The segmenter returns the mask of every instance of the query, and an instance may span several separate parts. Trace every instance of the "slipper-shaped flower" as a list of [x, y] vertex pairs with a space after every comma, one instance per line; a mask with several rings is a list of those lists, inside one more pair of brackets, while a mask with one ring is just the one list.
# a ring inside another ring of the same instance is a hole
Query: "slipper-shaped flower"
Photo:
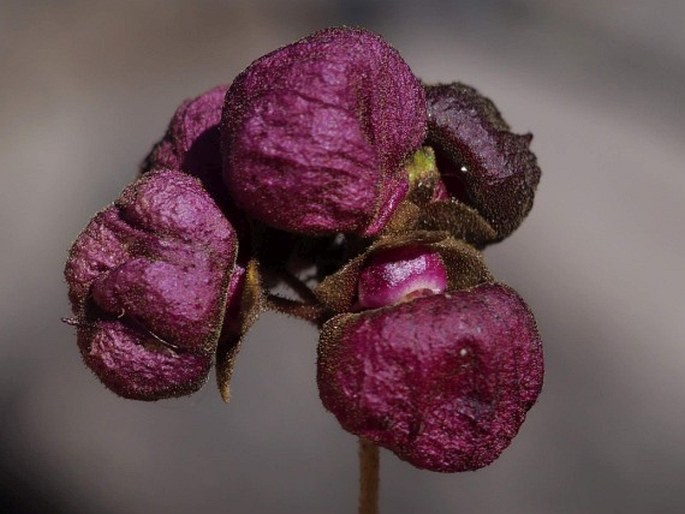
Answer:
[[205, 382], [212, 363], [222, 325], [230, 280], [233, 273], [237, 249], [236, 232], [197, 179], [183, 173], [167, 170], [158, 170], [146, 174], [126, 189], [115, 203], [95, 216], [73, 244], [66, 266], [65, 273], [78, 333], [78, 343], [86, 363], [107, 386], [119, 395], [129, 398], [152, 400], [188, 394], [196, 390]]
[[426, 124], [425, 95], [422, 86], [396, 51], [377, 35], [362, 29], [334, 28], [319, 32], [258, 59], [234, 80], [226, 97], [222, 131], [224, 159], [224, 179], [235, 202], [251, 216], [275, 228], [302, 234], [317, 235], [341, 232], [374, 235], [380, 231], [406, 193], [408, 185], [402, 165], [423, 142]]
[[534, 318], [524, 302], [511, 288], [498, 284], [483, 284], [470, 289], [422, 297], [383, 308], [336, 316], [324, 325], [320, 339], [317, 380], [321, 399], [325, 407], [335, 415], [343, 428], [390, 450], [416, 467], [443, 472], [474, 470], [493, 462], [511, 442], [541, 390], [543, 375], [542, 348]]

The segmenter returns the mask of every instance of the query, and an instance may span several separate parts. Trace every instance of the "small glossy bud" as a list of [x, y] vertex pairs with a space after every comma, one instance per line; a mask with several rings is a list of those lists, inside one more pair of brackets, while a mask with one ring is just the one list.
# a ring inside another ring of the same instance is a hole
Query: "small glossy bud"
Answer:
[[384, 308], [336, 316], [325, 324], [321, 336], [318, 355], [318, 386], [322, 402], [337, 418], [343, 428], [390, 450], [416, 467], [445, 472], [474, 470], [493, 462], [511, 442], [541, 390], [543, 375], [543, 359], [540, 339], [533, 316], [521, 298], [510, 288], [496, 284], [485, 284], [466, 290], [428, 296]]
[[380, 37], [362, 29], [334, 28], [321, 31], [269, 54], [252, 63], [232, 84], [226, 97], [222, 130], [225, 181], [235, 202], [250, 215], [275, 228], [310, 235], [349, 232], [371, 235], [379, 232], [409, 188], [402, 164], [421, 144], [425, 136], [426, 108], [423, 88], [399, 54]]
[[361, 309], [368, 309], [377, 308], [398, 303], [422, 296], [441, 293], [447, 289], [448, 281], [447, 272], [440, 254], [436, 251], [423, 246], [414, 245], [386, 249], [375, 253], [368, 259], [360, 273], [358, 287], [358, 304]]
[[186, 174], [167, 170], [158, 170], [149, 173], [125, 189], [116, 203], [98, 214], [78, 237], [71, 250], [65, 271], [73, 311], [77, 317], [78, 341], [84, 360], [107, 387], [123, 397], [150, 400], [187, 394], [199, 388], [205, 381], [211, 365], [223, 319], [227, 290], [236, 257], [237, 239], [234, 229], [196, 179]]
[[333, 312], [343, 313], [382, 307], [425, 295], [468, 288], [494, 280], [484, 263], [481, 253], [469, 244], [451, 237], [445, 232], [414, 231], [391, 235], [378, 240], [365, 251], [351, 260], [336, 272], [328, 276], [317, 286], [315, 293], [320, 302]]

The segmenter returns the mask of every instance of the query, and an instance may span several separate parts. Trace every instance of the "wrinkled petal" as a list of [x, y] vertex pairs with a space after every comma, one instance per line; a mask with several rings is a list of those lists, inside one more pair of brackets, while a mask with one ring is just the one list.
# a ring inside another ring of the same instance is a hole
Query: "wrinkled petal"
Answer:
[[390, 307], [334, 317], [324, 326], [320, 340], [317, 377], [320, 396], [325, 407], [335, 415], [343, 428], [390, 450], [416, 467], [445, 472], [473, 470], [491, 463], [509, 445], [541, 390], [543, 375], [542, 349], [534, 318], [521, 298], [511, 288], [496, 284], [485, 284], [469, 290], [424, 297]]
[[398, 53], [378, 36], [362, 29], [335, 28], [319, 32], [258, 59], [235, 79], [226, 97], [222, 136], [225, 182], [238, 205], [254, 217], [276, 228], [304, 234], [325, 234], [339, 232], [377, 233], [382, 227], [377, 218], [387, 219], [407, 190], [406, 177], [402, 175], [402, 164], [421, 143], [425, 134], [425, 100], [422, 87]]
[[110, 390], [125, 398], [144, 400], [152, 400], [186, 395], [196, 391], [205, 383], [212, 364], [211, 355], [199, 352], [178, 351], [152, 335], [148, 331], [130, 323], [100, 319], [78, 329], [78, 343], [85, 362]]
[[111, 390], [125, 397], [150, 400], [193, 392], [206, 380], [222, 325], [228, 285], [234, 266], [237, 248], [236, 232], [196, 179], [178, 171], [158, 170], [149, 173], [124, 190], [119, 200], [96, 216], [78, 237], [71, 250], [65, 271], [73, 311], [77, 317], [79, 344], [86, 363]]

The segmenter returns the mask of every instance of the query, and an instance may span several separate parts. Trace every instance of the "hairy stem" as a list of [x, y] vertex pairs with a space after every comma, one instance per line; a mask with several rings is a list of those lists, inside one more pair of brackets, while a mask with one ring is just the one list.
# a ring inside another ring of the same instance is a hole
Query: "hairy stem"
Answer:
[[280, 279], [306, 302], [311, 303], [315, 303], [319, 301], [311, 289], [297, 277], [288, 271], [283, 269], [278, 275]]
[[266, 299], [266, 308], [307, 321], [319, 327], [325, 322], [327, 309], [320, 304], [313, 304], [296, 301], [273, 294], [269, 294]]
[[358, 514], [378, 514], [379, 510], [378, 505], [379, 475], [379, 451], [376, 445], [360, 437], [359, 440], [360, 487]]

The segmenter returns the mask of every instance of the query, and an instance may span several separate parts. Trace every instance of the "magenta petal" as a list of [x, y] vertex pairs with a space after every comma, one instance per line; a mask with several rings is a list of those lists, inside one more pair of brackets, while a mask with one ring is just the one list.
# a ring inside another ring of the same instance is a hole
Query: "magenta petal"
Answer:
[[376, 233], [381, 227], [375, 221], [377, 216], [388, 218], [406, 187], [401, 168], [403, 161], [422, 143], [425, 133], [425, 99], [422, 87], [398, 53], [377, 35], [361, 29], [335, 28], [319, 32], [265, 56], [252, 63], [232, 84], [226, 97], [223, 124], [224, 178], [233, 198], [247, 213], [273, 227], [297, 233], [318, 234], [341, 232]]
[[101, 276], [93, 285], [92, 292], [93, 298], [98, 306], [112, 315], [126, 314], [150, 329], [159, 337], [179, 342], [186, 349], [203, 349], [207, 342], [207, 329], [216, 324], [217, 299], [214, 291], [222, 289], [222, 274], [217, 274], [212, 265], [204, 256], [192, 255], [195, 259], [176, 264], [162, 260], [157, 261], [139, 257], [129, 260], [108, 274]]
[[113, 321], [98, 321], [79, 330], [78, 341], [85, 362], [108, 388], [124, 398], [150, 400], [186, 395], [196, 391], [205, 383], [212, 364], [212, 355], [195, 352], [180, 352], [156, 338], [145, 330], [125, 322]]
[[204, 247], [213, 252], [224, 252], [227, 245], [236, 245], [236, 234], [234, 228], [217, 207], [216, 204], [197, 180], [185, 174], [170, 170], [158, 170], [153, 174], [149, 174], [125, 189], [116, 204], [123, 220], [132, 226], [153, 234], [160, 241], [172, 240], [181, 242], [193, 247]]
[[131, 398], [153, 400], [192, 392], [203, 383], [212, 361], [223, 319], [228, 285], [234, 268], [237, 249], [237, 237], [234, 229], [196, 179], [184, 173], [166, 170], [157, 170], [147, 174], [126, 189], [116, 203], [95, 216], [73, 245], [65, 271], [73, 310], [78, 318], [79, 344], [86, 362], [106, 385], [118, 394]]
[[478, 286], [470, 290], [425, 297], [386, 308], [333, 318], [324, 327], [319, 351], [318, 384], [321, 398], [326, 408], [334, 413], [343, 428], [393, 451], [401, 458], [420, 468], [445, 472], [473, 470], [493, 462], [511, 442], [541, 390], [543, 375], [543, 364], [541, 342], [531, 313], [521, 298], [510, 288], [498, 284]]

